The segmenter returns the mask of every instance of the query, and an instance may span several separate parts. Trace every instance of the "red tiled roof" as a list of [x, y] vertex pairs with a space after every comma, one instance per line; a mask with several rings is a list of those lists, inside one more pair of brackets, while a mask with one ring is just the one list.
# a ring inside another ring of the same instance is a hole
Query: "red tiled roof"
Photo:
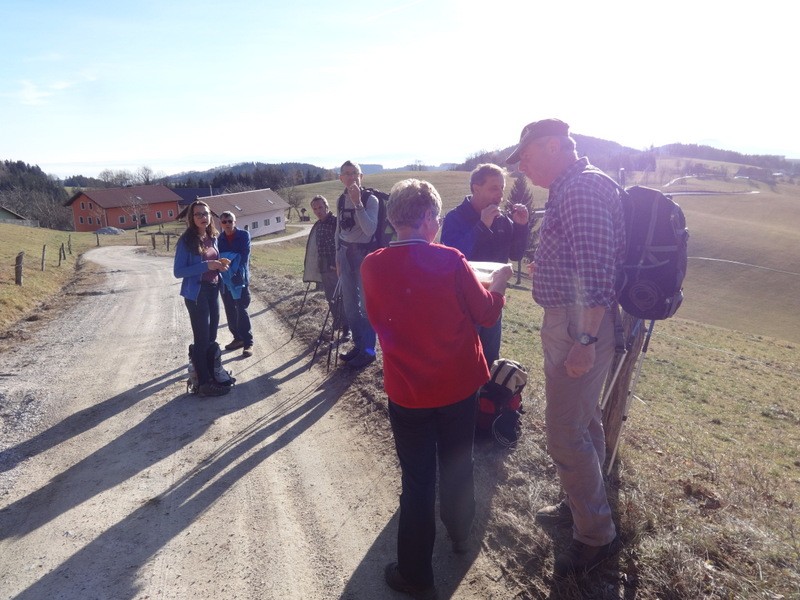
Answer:
[[64, 204], [69, 206], [80, 197], [84, 196], [98, 206], [105, 209], [126, 206], [133, 204], [146, 205], [167, 202], [178, 202], [181, 198], [165, 185], [151, 185], [147, 186], [136, 186], [120, 188], [90, 189], [77, 192]]

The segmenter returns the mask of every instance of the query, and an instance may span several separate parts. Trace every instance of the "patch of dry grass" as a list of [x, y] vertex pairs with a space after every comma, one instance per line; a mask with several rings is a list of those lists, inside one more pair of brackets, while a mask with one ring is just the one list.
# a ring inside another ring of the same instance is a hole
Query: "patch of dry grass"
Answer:
[[[522, 591], [516, 598], [687, 600], [706, 599], [792, 598], [800, 596], [800, 519], [797, 508], [800, 497], [800, 429], [798, 425], [800, 350], [797, 344], [765, 336], [747, 334], [677, 318], [657, 323], [637, 388], [637, 397], [625, 428], [618, 460], [608, 479], [608, 493], [625, 547], [622, 553], [585, 578], [556, 585], [551, 576], [554, 554], [569, 543], [570, 530], [545, 530], [534, 522], [535, 510], [560, 498], [557, 476], [545, 448], [540, 342], [538, 337], [541, 312], [530, 297], [529, 281], [510, 289], [504, 317], [503, 353], [529, 366], [530, 378], [525, 394], [524, 437], [511, 453], [484, 443], [476, 444], [476, 475], [480, 507], [475, 532], [506, 578], [515, 581]], [[332, 376], [354, 378], [343, 400], [356, 411], [367, 433], [383, 441], [386, 452], [393, 452], [381, 384], [380, 361], [355, 376], [336, 372]], [[293, 325], [306, 286], [300, 280], [300, 266], [280, 261], [275, 254], [295, 254], [303, 246], [301, 241], [259, 248], [265, 264], [275, 265], [261, 291], [275, 300], [271, 303]], [[327, 308], [320, 292], [310, 294], [299, 329], [313, 344]]]

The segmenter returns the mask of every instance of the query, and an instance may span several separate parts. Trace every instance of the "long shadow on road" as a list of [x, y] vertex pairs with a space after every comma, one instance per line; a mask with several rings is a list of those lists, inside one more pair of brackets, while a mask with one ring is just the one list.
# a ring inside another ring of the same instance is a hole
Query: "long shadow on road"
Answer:
[[[302, 391], [303, 397], [290, 398], [237, 433], [161, 494], [149, 500], [16, 596], [17, 600], [38, 600], [49, 597], [78, 600], [85, 597], [87, 581], [93, 581], [92, 594], [97, 597], [124, 599], [138, 597], [137, 580], [140, 568], [171, 540], [190, 525], [241, 478], [294, 440], [326, 414], [341, 393], [336, 383], [328, 380], [315, 389]], [[132, 468], [119, 463], [120, 470], [102, 478], [103, 487], [108, 488], [176, 450], [174, 446], [160, 450], [146, 450], [150, 429], [171, 416], [173, 421], [187, 424], [173, 433], [182, 445], [198, 437], [204, 427], [229, 409], [214, 403], [198, 403], [196, 399], [184, 396], [173, 400], [123, 437], [135, 438], [124, 444], [125, 449], [140, 447], [139, 456], [127, 456]], [[22, 535], [54, 517], [47, 509], [47, 499], [54, 494], [85, 486], [85, 469], [96, 473], [97, 465], [115, 461], [124, 443], [116, 440], [61, 475], [40, 491], [14, 504], [0, 514], [3, 537]], [[89, 491], [72, 493], [67, 505], [75, 506], [100, 490], [94, 488]], [[188, 418], [188, 411], [198, 414], [198, 419]], [[119, 552], [109, 552], [109, 548], [119, 548]], [[97, 582], [98, 574], [102, 574], [103, 582]]]
[[124, 411], [145, 399], [172, 385], [184, 375], [187, 368], [183, 367], [168, 372], [133, 388], [71, 415], [46, 430], [23, 442], [0, 452], [0, 471], [10, 470], [25, 459], [42, 453], [70, 439], [96, 427], [106, 420]]

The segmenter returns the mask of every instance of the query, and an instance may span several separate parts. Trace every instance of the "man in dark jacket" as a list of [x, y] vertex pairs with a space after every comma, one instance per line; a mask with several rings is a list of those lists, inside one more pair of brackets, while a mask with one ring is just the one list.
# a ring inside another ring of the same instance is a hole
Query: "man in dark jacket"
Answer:
[[237, 292], [241, 289], [241, 295], [237, 298], [232, 290], [226, 285], [221, 286], [221, 293], [229, 330], [233, 336], [234, 340], [224, 347], [228, 350], [243, 348], [242, 357], [248, 357], [253, 355], [253, 338], [251, 325], [248, 309], [251, 300], [249, 292], [249, 264], [251, 243], [249, 231], [236, 228], [236, 217], [231, 211], [224, 211], [220, 216], [222, 233], [219, 238], [218, 243], [220, 253], [235, 253], [239, 255], [239, 269], [232, 276], [237, 284]]
[[[441, 236], [442, 244], [453, 247], [461, 251], [469, 261], [506, 263], [520, 260], [526, 248], [528, 236], [528, 210], [523, 204], [513, 204], [510, 215], [502, 214], [499, 207], [502, 200], [505, 186], [505, 169], [491, 163], [480, 165], [471, 173], [470, 184], [471, 192], [458, 207], [448, 212], [444, 219]], [[485, 358], [489, 367], [499, 358], [502, 326], [502, 315], [492, 327], [479, 327], [479, 334]]]

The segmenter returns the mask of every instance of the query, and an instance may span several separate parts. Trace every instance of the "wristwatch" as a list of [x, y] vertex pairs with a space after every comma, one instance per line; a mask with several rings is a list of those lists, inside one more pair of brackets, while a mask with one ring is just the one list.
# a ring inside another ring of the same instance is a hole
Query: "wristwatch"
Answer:
[[592, 336], [589, 334], [584, 332], [578, 336], [577, 340], [581, 345], [588, 346], [598, 341], [598, 337]]

